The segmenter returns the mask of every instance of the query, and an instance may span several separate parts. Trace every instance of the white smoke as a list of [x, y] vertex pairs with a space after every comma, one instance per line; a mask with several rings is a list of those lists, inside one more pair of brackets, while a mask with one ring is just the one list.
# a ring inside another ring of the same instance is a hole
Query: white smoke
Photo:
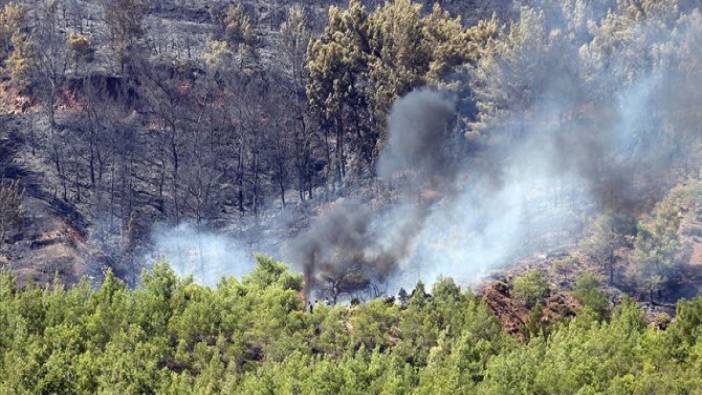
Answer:
[[[593, 213], [613, 205], [624, 207], [641, 199], [651, 183], [662, 184], [671, 181], [658, 178], [675, 163], [684, 162], [689, 153], [669, 137], [671, 130], [696, 130], [695, 117], [683, 118], [667, 102], [684, 104], [692, 114], [700, 100], [694, 90], [669, 92], [670, 82], [682, 80], [674, 69], [640, 70], [623, 79], [619, 62], [594, 71], [589, 63], [590, 47], [578, 42], [574, 52], [553, 51], [532, 55], [546, 57], [530, 63], [550, 65], [525, 85], [540, 92], [528, 106], [503, 110], [515, 119], [503, 119], [491, 126], [492, 142], [474, 157], [461, 158], [459, 137], [465, 132], [442, 127], [453, 111], [454, 98], [422, 88], [398, 100], [390, 113], [387, 144], [379, 162], [379, 175], [385, 181], [400, 177], [402, 199], [376, 213], [364, 214], [363, 226], [352, 226], [355, 220], [317, 221], [320, 225], [297, 240], [298, 253], [309, 258], [308, 271], [324, 271], [317, 258], [341, 255], [340, 266], [359, 255], [387, 275], [380, 276], [388, 292], [413, 286], [419, 280], [429, 283], [447, 275], [468, 286], [490, 272], [532, 254], [574, 245]], [[186, 226], [158, 233], [154, 241], [159, 252], [167, 257], [176, 270], [211, 284], [224, 274], [242, 275], [253, 266], [250, 247], [230, 239]], [[416, 203], [428, 188], [438, 196], [429, 202]], [[348, 218], [346, 214], [360, 215], [362, 210], [346, 210], [339, 218]], [[345, 228], [355, 237], [342, 237]], [[389, 265], [385, 256], [398, 258]], [[337, 253], [348, 245], [353, 251]], [[582, 40], [590, 40], [590, 33], [582, 35]], [[306, 262], [290, 262], [304, 267]], [[660, 130], [667, 127], [668, 137]], [[702, 20], [695, 12], [693, 20]]]
[[216, 285], [222, 277], [233, 276], [240, 277], [253, 269], [255, 263], [252, 249], [244, 243], [232, 237], [202, 229], [190, 223], [183, 223], [175, 227], [156, 226], [152, 234], [153, 249], [151, 255], [156, 257], [165, 259], [177, 274], [181, 276], [192, 276], [197, 283], [210, 286]]
[[456, 196], [451, 196], [433, 206], [420, 232], [409, 256], [400, 263], [398, 271], [389, 288], [411, 287], [419, 280], [429, 284], [441, 277], [450, 276], [460, 284], [473, 285], [495, 270], [534, 253], [570, 246], [574, 243], [581, 230], [582, 216], [587, 214], [594, 206], [582, 180], [571, 174], [555, 175], [544, 169], [539, 170], [524, 164], [509, 169], [503, 177], [500, 188], [495, 189], [490, 182], [477, 179], [472, 184], [468, 180]]

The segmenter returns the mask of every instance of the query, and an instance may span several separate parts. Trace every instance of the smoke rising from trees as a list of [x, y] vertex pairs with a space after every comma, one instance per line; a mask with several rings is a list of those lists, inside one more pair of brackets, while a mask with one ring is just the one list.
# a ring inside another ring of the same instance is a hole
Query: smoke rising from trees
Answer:
[[153, 245], [150, 259], [165, 258], [174, 271], [182, 276], [192, 275], [197, 282], [205, 285], [214, 286], [223, 276], [235, 276], [240, 277], [254, 268], [254, 262], [253, 251], [241, 241], [221, 233], [217, 233], [199, 229], [194, 224], [184, 223], [176, 227], [157, 226], [152, 233], [152, 241]]
[[409, 252], [414, 238], [421, 230], [431, 204], [419, 201], [419, 193], [436, 177], [450, 167], [448, 156], [444, 153], [454, 111], [454, 102], [443, 93], [427, 89], [419, 89], [398, 100], [391, 109], [388, 123], [389, 139], [378, 161], [378, 174], [383, 179], [389, 179], [397, 173], [405, 173], [407, 183], [401, 188], [400, 209], [391, 208], [389, 213], [374, 213], [362, 202], [343, 200], [337, 202], [313, 222], [309, 230], [291, 241], [289, 248], [295, 262], [302, 267], [308, 289], [318, 283], [325, 284], [335, 300], [339, 293], [356, 291], [366, 288], [370, 282], [382, 283], [397, 270], [397, 265]]
[[[380, 290], [411, 286], [420, 279], [428, 283], [445, 274], [468, 284], [483, 274], [526, 255], [574, 244], [599, 210], [637, 210], [655, 202], [676, 179], [670, 174], [688, 174], [696, 159], [690, 149], [698, 145], [696, 109], [701, 99], [694, 88], [701, 77], [695, 66], [700, 58], [700, 13], [688, 10], [674, 17], [655, 7], [632, 11], [625, 5], [614, 6], [609, 16], [597, 10], [580, 10], [546, 5], [518, 9], [519, 16], [502, 30], [489, 23], [473, 42], [478, 48], [462, 61], [462, 69], [449, 68], [459, 82], [445, 92], [421, 87], [390, 104], [399, 90], [423, 84], [444, 86], [437, 75], [429, 78], [430, 65], [418, 64], [416, 75], [392, 91], [369, 97], [362, 82], [334, 92], [336, 100], [326, 101], [337, 75], [312, 56], [304, 65], [311, 74], [299, 76], [299, 91], [315, 86], [314, 113], [292, 117], [296, 132], [293, 141], [259, 139], [260, 134], [243, 132], [240, 139], [217, 155], [238, 152], [236, 164], [222, 174], [240, 174], [224, 184], [229, 190], [218, 191], [219, 182], [201, 183], [218, 177], [188, 176], [189, 188], [169, 184], [166, 170], [173, 170], [170, 179], [185, 182], [183, 168], [201, 168], [183, 165], [163, 167], [164, 202], [170, 195], [173, 207], [194, 208], [199, 220], [216, 216], [217, 200], [234, 192], [238, 209], [258, 214], [266, 175], [279, 186], [280, 198], [285, 198], [290, 175], [297, 175], [301, 203], [324, 192], [333, 197], [348, 193], [346, 181], [374, 166], [381, 189], [392, 192], [392, 202], [346, 198], [331, 204], [311, 225], [276, 254], [303, 270], [310, 286], [352, 292], [373, 285]], [[383, 67], [348, 71], [361, 80], [384, 81]], [[364, 111], [348, 111], [371, 97], [376, 101], [373, 114], [388, 112], [386, 123]], [[279, 114], [262, 106], [249, 113], [251, 125]], [[340, 36], [332, 25], [316, 45], [345, 48], [332, 45]], [[174, 159], [211, 160], [194, 151], [193, 156], [172, 155]], [[254, 149], [249, 157], [240, 149], [259, 147], [277, 147], [272, 152]], [[354, 1], [358, 24], [370, 23]], [[250, 255], [248, 245], [239, 242], [243, 254]], [[417, 28], [429, 22], [417, 18]], [[212, 163], [224, 162], [213, 155]], [[356, 62], [368, 62], [362, 55]]]
[[[450, 276], [468, 284], [493, 269], [527, 255], [575, 244], [592, 214], [606, 209], [627, 210], [653, 202], [671, 181], [660, 180], [662, 173], [689, 163], [691, 153], [679, 131], [695, 129], [688, 118], [668, 107], [671, 99], [687, 106], [700, 101], [679, 83], [692, 77], [676, 66], [673, 48], [657, 52], [653, 64], [638, 66], [633, 62], [601, 63], [609, 44], [598, 40], [608, 28], [606, 18], [592, 35], [564, 37], [569, 26], [561, 26], [558, 17], [548, 21], [543, 11], [523, 7], [520, 19], [471, 72], [473, 93], [480, 112], [467, 136], [486, 147], [471, 158], [462, 157], [454, 139], [458, 129], [448, 121], [455, 117], [453, 101], [444, 94], [421, 88], [396, 101], [389, 114], [387, 141], [378, 162], [378, 176], [384, 181], [395, 182], [401, 194], [398, 205], [384, 208], [381, 214], [360, 218], [363, 225], [349, 251], [339, 254], [347, 257], [337, 262], [343, 266], [356, 259], [368, 279], [378, 278], [388, 287], [410, 286], [419, 279], [431, 282], [441, 276]], [[667, 40], [694, 34], [683, 29], [673, 32], [655, 22], [642, 21], [617, 28], [642, 35], [634, 45], [649, 51], [671, 45]], [[391, 263], [376, 268], [368, 259], [368, 250], [400, 252], [389, 254]], [[321, 221], [323, 233], [347, 232], [346, 222]], [[302, 260], [302, 265], [314, 273], [325, 273], [317, 259]], [[342, 204], [334, 210], [347, 210], [350, 217], [361, 203], [350, 206]], [[422, 201], [421, 194], [431, 191], [435, 198]], [[674, 97], [673, 91], [686, 98]]]
[[435, 176], [445, 177], [450, 174], [455, 162], [449, 152], [451, 133], [451, 118], [455, 116], [455, 101], [446, 94], [428, 89], [418, 89], [397, 100], [390, 112], [388, 120], [388, 137], [386, 145], [379, 159], [377, 168], [379, 177], [383, 179], [389, 179], [397, 173], [409, 172], [413, 175], [409, 180], [410, 188], [419, 188], [427, 186]]

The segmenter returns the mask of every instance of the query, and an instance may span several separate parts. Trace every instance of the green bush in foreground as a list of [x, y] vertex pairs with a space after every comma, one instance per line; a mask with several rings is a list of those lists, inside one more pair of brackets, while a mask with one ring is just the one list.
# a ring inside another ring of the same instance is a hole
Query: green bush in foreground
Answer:
[[0, 394], [50, 393], [167, 394], [196, 393], [386, 394], [529, 393], [693, 393], [702, 391], [702, 339], [702, 299], [679, 303], [678, 317], [664, 332], [644, 325], [639, 307], [629, 301], [618, 307], [609, 321], [598, 322], [591, 314], [582, 315], [550, 330], [548, 338], [536, 335], [524, 344], [503, 333], [498, 322], [476, 295], [462, 291], [449, 279], [442, 280], [432, 288], [432, 298], [416, 291], [404, 307], [378, 300], [356, 306], [318, 306], [310, 313], [299, 296], [301, 277], [288, 272], [283, 264], [259, 256], [257, 269], [240, 281], [229, 277], [210, 290], [178, 277], [163, 263], [144, 274], [141, 288], [131, 291], [110, 274], [96, 291], [84, 282], [68, 290], [59, 286], [16, 288], [10, 274], [0, 275]]

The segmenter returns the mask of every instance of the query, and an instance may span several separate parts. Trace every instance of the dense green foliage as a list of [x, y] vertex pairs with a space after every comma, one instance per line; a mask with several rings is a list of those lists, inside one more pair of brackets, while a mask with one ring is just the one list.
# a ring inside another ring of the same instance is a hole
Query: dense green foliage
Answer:
[[528, 306], [531, 306], [545, 296], [548, 292], [548, 284], [542, 272], [537, 269], [533, 269], [521, 276], [516, 278], [513, 285], [513, 294], [519, 301]]
[[573, 296], [580, 302], [582, 306], [594, 312], [599, 317], [603, 317], [606, 313], [608, 309], [608, 301], [605, 295], [599, 291], [600, 282], [595, 275], [589, 272], [583, 272], [577, 279], [573, 291]]
[[679, 283], [685, 276], [685, 269], [690, 260], [692, 238], [700, 233], [699, 224], [702, 217], [702, 183], [696, 180], [689, 180], [688, 183], [680, 185], [672, 189], [662, 201], [657, 204], [651, 216], [647, 218], [639, 225], [634, 243], [633, 260], [634, 265], [630, 268], [632, 282], [638, 282], [640, 286], [648, 291], [652, 300], [666, 284], [672, 284]]
[[317, 306], [310, 312], [300, 298], [301, 277], [289, 273], [284, 265], [259, 256], [257, 269], [240, 281], [229, 277], [212, 290], [178, 277], [163, 263], [143, 275], [143, 288], [130, 290], [109, 274], [99, 290], [92, 289], [86, 281], [68, 290], [60, 286], [17, 288], [10, 274], [0, 276], [0, 386], [4, 393], [216, 393], [220, 392], [353, 394], [370, 393], [599, 393], [688, 393], [702, 390], [699, 370], [702, 366], [702, 299], [678, 304], [678, 318], [664, 331], [646, 326], [636, 305], [626, 301], [613, 314], [610, 322], [600, 322], [586, 313], [550, 330], [548, 339], [537, 335], [524, 344], [503, 333], [497, 320], [478, 297], [462, 291], [450, 280], [442, 280], [432, 288], [432, 297], [418, 291], [409, 296], [404, 307], [380, 299], [356, 306]]

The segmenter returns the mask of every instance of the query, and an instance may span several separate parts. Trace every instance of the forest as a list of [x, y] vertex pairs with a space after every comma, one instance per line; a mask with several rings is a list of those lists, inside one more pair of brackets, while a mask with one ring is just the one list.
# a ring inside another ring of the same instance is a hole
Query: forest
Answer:
[[213, 0], [0, 0], [0, 394], [116, 393], [460, 394], [679, 394], [702, 393], [702, 202], [702, 3], [696, 0], [384, 0]]
[[462, 291], [450, 278], [436, 282], [429, 291], [420, 282], [415, 289], [394, 299], [380, 299], [362, 304], [306, 307], [300, 297], [302, 275], [289, 273], [285, 265], [260, 255], [256, 269], [239, 281], [229, 277], [210, 289], [178, 277], [163, 262], [142, 276], [143, 285], [132, 291], [109, 272], [98, 290], [85, 281], [67, 290], [59, 284], [16, 288], [14, 279], [7, 272], [0, 276], [0, 371], [0, 385], [4, 393], [86, 393], [147, 394], [151, 393], [362, 394], [540, 393], [687, 394], [701, 391], [702, 298], [678, 302], [676, 319], [664, 329], [646, 324], [639, 306], [628, 298], [610, 312], [603, 312], [595, 282], [584, 277], [573, 290], [583, 304], [576, 316], [546, 323], [534, 315], [528, 322], [527, 338], [520, 339], [505, 333], [492, 312], [471, 291]]

